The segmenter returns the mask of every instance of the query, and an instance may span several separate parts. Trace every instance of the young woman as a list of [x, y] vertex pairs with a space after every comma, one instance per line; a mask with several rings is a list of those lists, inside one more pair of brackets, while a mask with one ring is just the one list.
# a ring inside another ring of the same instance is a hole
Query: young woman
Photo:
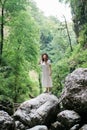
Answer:
[[42, 87], [45, 87], [46, 89], [45, 93], [46, 92], [50, 92], [50, 91], [52, 87], [52, 82], [51, 73], [52, 73], [50, 60], [48, 59], [48, 55], [46, 53], [42, 54], [42, 55], [40, 63], [42, 68]]

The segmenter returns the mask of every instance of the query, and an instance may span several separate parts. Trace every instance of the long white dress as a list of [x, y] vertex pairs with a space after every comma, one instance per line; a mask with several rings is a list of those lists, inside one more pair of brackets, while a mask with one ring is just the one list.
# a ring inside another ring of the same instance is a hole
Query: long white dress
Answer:
[[41, 60], [42, 73], [42, 87], [52, 87], [52, 79], [50, 75], [50, 66], [51, 64], [49, 59], [46, 64], [46, 62], [42, 62]]

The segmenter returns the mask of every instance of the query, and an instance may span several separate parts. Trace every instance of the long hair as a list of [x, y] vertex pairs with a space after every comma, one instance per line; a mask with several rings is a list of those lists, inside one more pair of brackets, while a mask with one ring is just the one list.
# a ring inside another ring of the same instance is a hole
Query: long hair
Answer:
[[46, 53], [42, 54], [42, 63], [44, 60], [43, 56], [46, 55], [46, 60], [48, 60], [48, 55], [49, 54]]

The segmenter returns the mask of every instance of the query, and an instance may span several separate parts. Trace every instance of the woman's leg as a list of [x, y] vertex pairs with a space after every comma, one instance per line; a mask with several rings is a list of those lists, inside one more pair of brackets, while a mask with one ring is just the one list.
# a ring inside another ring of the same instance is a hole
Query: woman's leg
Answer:
[[46, 86], [45, 89], [44, 93], [47, 93], [48, 92], [48, 88]]
[[48, 92], [47, 90], [48, 94], [50, 92], [50, 88], [48, 86]]
[[44, 91], [48, 93], [52, 90], [51, 89], [50, 87], [46, 87], [46, 91]]
[[50, 92], [51, 94], [52, 88], [50, 87], [48, 87], [48, 92]]
[[45, 93], [48, 93], [49, 91], [49, 87], [46, 87]]

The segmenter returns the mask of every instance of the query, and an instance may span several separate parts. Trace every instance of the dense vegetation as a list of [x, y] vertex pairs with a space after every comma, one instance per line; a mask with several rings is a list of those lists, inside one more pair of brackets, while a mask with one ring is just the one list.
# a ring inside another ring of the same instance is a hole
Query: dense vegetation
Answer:
[[[35, 96], [39, 94], [42, 91], [39, 80], [39, 76], [37, 76], [37, 74], [40, 75], [40, 67], [38, 66], [38, 62], [41, 54], [45, 52], [48, 53], [50, 58], [52, 62], [52, 68], [53, 74], [52, 72], [53, 82], [53, 90], [52, 90], [55, 95], [59, 96], [64, 84], [64, 80], [67, 74], [71, 73], [73, 70], [79, 67], [87, 67], [87, 25], [87, 3], [86, 1], [78, 0], [61, 0], [61, 2], [69, 2], [72, 10], [72, 15], [73, 23], [68, 23], [64, 16], [64, 22], [60, 22], [57, 18], [53, 16], [47, 17], [37, 8], [36, 3], [32, 0], [26, 1], [28, 0], [0, 0], [0, 93], [1, 97], [3, 95], [10, 98], [12, 101], [17, 102], [21, 102], [29, 98], [29, 94], [31, 96]], [[34, 71], [31, 77], [30, 73], [34, 69]]]

